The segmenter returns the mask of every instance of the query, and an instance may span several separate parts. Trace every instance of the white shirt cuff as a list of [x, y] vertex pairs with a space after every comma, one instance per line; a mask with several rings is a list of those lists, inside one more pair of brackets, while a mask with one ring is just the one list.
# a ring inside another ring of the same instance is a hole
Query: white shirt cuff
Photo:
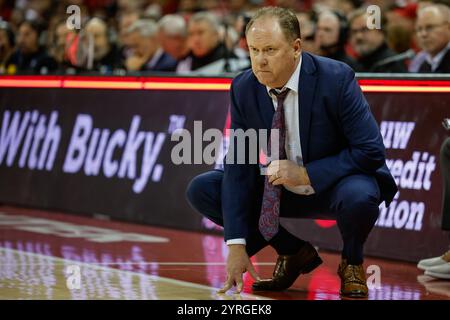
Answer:
[[235, 239], [231, 239], [226, 241], [226, 243], [228, 246], [231, 245], [235, 245], [239, 244], [242, 245], [246, 245], [246, 241], [245, 238], [239, 238]]

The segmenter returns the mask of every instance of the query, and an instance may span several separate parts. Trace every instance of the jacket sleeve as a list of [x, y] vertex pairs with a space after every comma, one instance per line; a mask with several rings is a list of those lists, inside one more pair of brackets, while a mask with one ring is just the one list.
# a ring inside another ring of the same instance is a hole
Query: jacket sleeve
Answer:
[[[224, 221], [224, 236], [225, 240], [240, 238], [246, 238], [248, 234], [249, 219], [250, 213], [255, 202], [253, 201], [256, 184], [259, 173], [259, 168], [258, 164], [250, 164], [248, 154], [249, 149], [248, 140], [246, 140], [242, 150], [238, 150], [238, 144], [230, 131], [230, 147], [224, 162], [224, 173], [222, 183], [222, 209]], [[236, 97], [237, 90], [236, 85], [236, 80], [232, 83], [230, 92], [231, 98], [231, 106], [230, 110], [231, 116], [231, 129], [234, 130], [240, 129], [244, 130], [248, 129], [243, 115], [242, 108]], [[235, 148], [232, 156], [230, 152], [231, 148]]]
[[382, 138], [377, 124], [370, 110], [369, 105], [364, 96], [358, 84], [353, 71], [349, 69], [345, 69], [345, 74], [343, 78], [338, 105], [338, 117], [339, 125], [348, 143], [348, 147], [337, 154], [307, 163], [306, 167], [312, 186], [318, 194], [329, 188], [345, 176], [362, 173], [374, 175], [377, 169], [383, 166], [385, 162], [385, 150]]

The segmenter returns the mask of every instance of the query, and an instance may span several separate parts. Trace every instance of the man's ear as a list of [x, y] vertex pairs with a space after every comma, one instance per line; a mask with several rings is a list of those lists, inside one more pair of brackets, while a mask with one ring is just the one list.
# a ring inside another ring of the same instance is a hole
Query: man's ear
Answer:
[[296, 59], [301, 53], [302, 45], [301, 39], [300, 38], [296, 38], [298, 39], [294, 40], [293, 47], [295, 54]]

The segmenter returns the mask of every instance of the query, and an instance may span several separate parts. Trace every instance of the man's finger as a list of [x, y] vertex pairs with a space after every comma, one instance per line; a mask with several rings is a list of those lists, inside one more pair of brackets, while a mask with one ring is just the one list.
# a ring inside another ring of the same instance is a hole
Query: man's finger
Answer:
[[285, 183], [285, 179], [283, 178], [277, 178], [279, 179], [275, 179], [272, 183], [272, 185], [281, 185]]
[[261, 279], [257, 273], [251, 261], [249, 261], [249, 263], [247, 267], [247, 270], [250, 274], [252, 278], [256, 281], [260, 281]]
[[284, 178], [277, 178], [272, 181], [272, 185], [276, 186], [280, 184], [284, 184], [285, 180]]
[[230, 288], [231, 290], [232, 285], [232, 281], [231, 277], [228, 276], [226, 281], [223, 287], [217, 291], [219, 292], [217, 293], [226, 293]]
[[230, 288], [231, 290], [232, 285], [229, 283], [225, 283], [224, 287], [218, 290], [218, 293], [226, 293]]
[[236, 283], [237, 291], [239, 294], [242, 290], [243, 286], [242, 274], [238, 276], [237, 275], [235, 279]]
[[269, 178], [269, 183], [271, 183], [275, 180], [279, 178], [277, 175], [270, 175]]

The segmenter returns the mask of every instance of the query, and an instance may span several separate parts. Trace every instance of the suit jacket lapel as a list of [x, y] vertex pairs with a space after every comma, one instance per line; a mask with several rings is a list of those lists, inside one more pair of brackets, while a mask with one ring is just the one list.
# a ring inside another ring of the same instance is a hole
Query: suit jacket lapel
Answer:
[[315, 92], [317, 78], [315, 65], [310, 55], [303, 52], [302, 55], [302, 63], [299, 82], [299, 117], [300, 137], [302, 150], [303, 162], [306, 164], [309, 160], [309, 143], [310, 125]]

